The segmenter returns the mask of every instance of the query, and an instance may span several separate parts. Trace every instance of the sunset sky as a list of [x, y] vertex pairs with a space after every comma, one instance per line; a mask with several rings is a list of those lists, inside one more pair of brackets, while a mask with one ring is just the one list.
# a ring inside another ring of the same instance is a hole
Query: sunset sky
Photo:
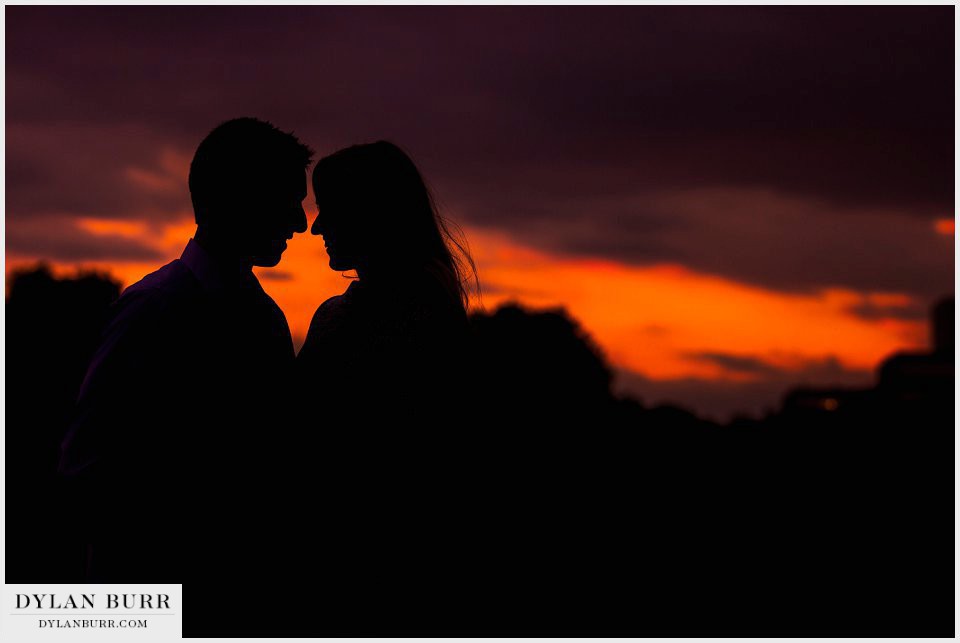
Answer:
[[[927, 348], [927, 310], [954, 287], [954, 24], [952, 7], [180, 7], [6, 7], [6, 271], [43, 259], [68, 274], [79, 266], [107, 269], [127, 285], [179, 255], [194, 229], [186, 177], [193, 150], [211, 128], [230, 117], [257, 116], [291, 131], [323, 156], [349, 144], [387, 138], [408, 149], [439, 198], [444, 214], [463, 225], [478, 264], [487, 310], [509, 300], [537, 308], [562, 306], [592, 334], [618, 372], [617, 387], [653, 404], [671, 400], [715, 419], [777, 407], [784, 392], [794, 385], [870, 385], [876, 364], [897, 350]], [[299, 343], [318, 304], [345, 289], [349, 280], [329, 269], [321, 239], [306, 234], [295, 237], [278, 268], [257, 272], [283, 310]], [[311, 223], [316, 212], [311, 193], [305, 203]]]

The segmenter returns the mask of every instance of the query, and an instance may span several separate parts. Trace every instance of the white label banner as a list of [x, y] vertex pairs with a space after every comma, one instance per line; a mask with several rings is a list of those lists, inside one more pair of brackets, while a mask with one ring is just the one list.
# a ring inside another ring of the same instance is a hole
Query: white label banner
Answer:
[[182, 585], [156, 584], [4, 584], [0, 598], [0, 640], [15, 642], [70, 641], [97, 643], [111, 641], [140, 642], [180, 640], [182, 636]]

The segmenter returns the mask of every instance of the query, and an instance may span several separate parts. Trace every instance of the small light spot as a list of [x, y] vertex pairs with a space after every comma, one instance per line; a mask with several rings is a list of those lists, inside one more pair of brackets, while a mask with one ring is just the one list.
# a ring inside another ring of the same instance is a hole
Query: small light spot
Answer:
[[935, 223], [935, 228], [938, 233], [947, 236], [952, 236], [955, 232], [955, 223], [954, 219], [938, 219]]
[[839, 401], [833, 398], [825, 398], [821, 403], [823, 409], [827, 411], [835, 411], [839, 406]]

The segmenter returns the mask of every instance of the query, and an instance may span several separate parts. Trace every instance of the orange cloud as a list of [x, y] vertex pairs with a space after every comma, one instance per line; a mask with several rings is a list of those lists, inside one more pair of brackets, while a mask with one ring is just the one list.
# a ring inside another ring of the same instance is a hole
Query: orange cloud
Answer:
[[137, 239], [146, 237], [148, 233], [148, 227], [145, 222], [137, 220], [119, 220], [113, 219], [79, 218], [77, 221], [77, 226], [93, 234], [102, 236], [115, 235]]
[[537, 306], [565, 306], [597, 338], [615, 364], [656, 379], [687, 377], [732, 378], [717, 365], [689, 359], [688, 354], [708, 351], [759, 356], [772, 365], [797, 370], [804, 363], [835, 355], [845, 367], [870, 368], [895, 349], [922, 345], [926, 332], [925, 323], [892, 319], [869, 321], [857, 317], [848, 310], [871, 299], [889, 305], [910, 302], [908, 295], [885, 293], [860, 293], [836, 288], [808, 295], [788, 294], [746, 285], [668, 264], [642, 268], [594, 260], [577, 260], [524, 249], [516, 251], [517, 262], [501, 262], [508, 239], [474, 232], [473, 237], [484, 282], [495, 290], [486, 303], [494, 305], [510, 299]]

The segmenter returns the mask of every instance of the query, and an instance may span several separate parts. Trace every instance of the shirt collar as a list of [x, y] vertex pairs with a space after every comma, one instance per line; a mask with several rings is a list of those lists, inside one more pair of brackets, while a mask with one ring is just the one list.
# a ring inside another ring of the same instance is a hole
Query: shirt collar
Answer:
[[183, 252], [180, 259], [194, 275], [204, 289], [210, 291], [215, 291], [230, 287], [236, 288], [258, 282], [251, 271], [246, 271], [233, 275], [227, 275], [214, 261], [210, 254], [199, 245], [195, 240], [191, 238]]

